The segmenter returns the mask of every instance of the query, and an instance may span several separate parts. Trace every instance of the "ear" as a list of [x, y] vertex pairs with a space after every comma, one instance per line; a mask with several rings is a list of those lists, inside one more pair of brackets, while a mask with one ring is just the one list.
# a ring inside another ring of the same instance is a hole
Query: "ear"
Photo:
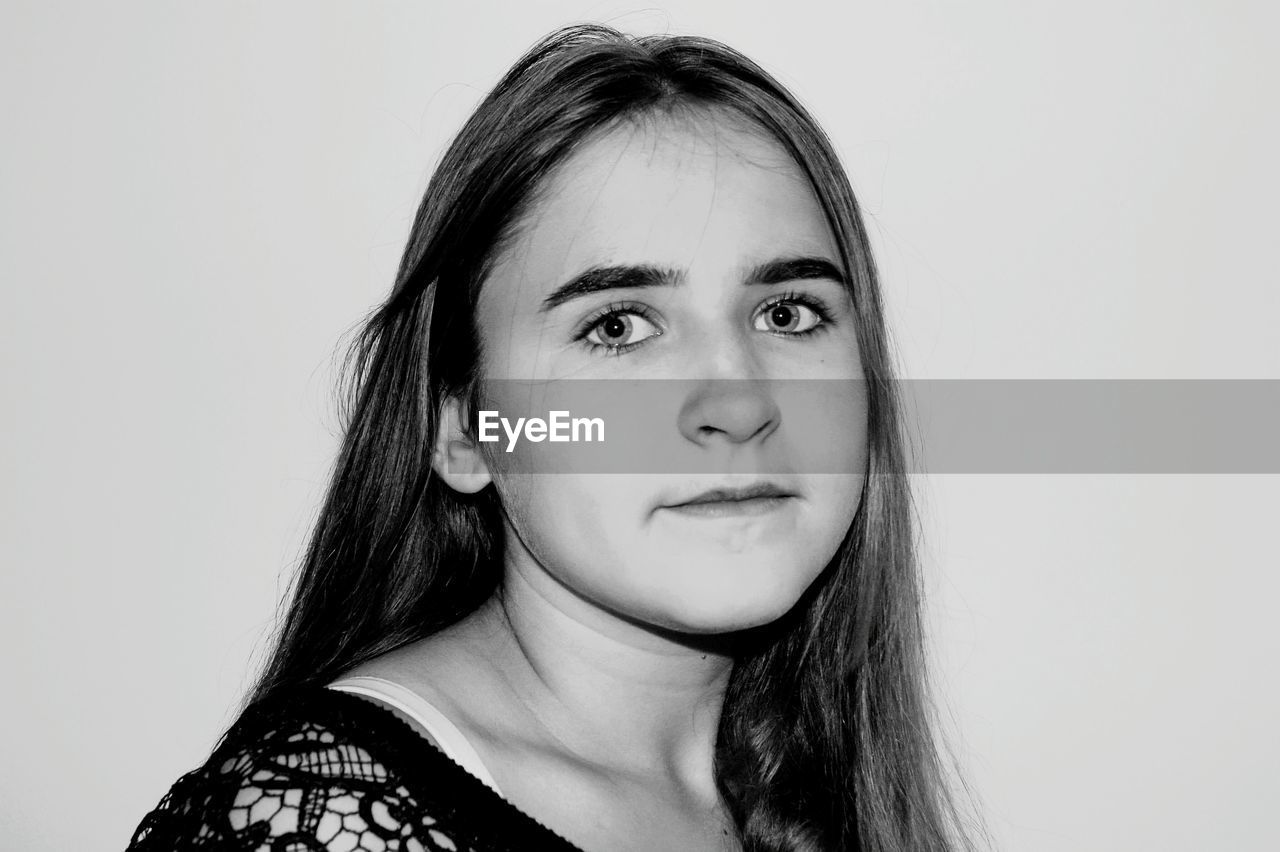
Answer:
[[450, 395], [441, 406], [433, 456], [433, 470], [445, 483], [458, 492], [470, 494], [480, 491], [493, 480], [478, 445], [466, 431], [466, 413], [460, 398]]

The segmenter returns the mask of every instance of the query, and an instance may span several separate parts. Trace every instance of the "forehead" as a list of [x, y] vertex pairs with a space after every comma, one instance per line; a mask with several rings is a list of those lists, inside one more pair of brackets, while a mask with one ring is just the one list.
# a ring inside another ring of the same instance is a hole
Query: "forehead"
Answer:
[[830, 230], [806, 176], [777, 142], [737, 121], [715, 116], [655, 117], [623, 123], [587, 142], [546, 177], [483, 288], [480, 303], [519, 296], [506, 291], [515, 283], [531, 297], [594, 265], [609, 263], [644, 263], [699, 272], [728, 273], [783, 255], [837, 257]]

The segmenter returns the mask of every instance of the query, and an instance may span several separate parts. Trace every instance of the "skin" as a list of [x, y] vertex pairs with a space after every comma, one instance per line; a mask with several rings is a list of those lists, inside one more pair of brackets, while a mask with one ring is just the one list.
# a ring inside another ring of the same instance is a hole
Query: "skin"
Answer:
[[[820, 257], [839, 269], [837, 248], [810, 186], [777, 144], [721, 118], [656, 119], [621, 125], [583, 146], [549, 178], [481, 290], [478, 318], [484, 377], [572, 388], [571, 380], [667, 379], [665, 397], [624, 410], [634, 434], [651, 435], [663, 457], [699, 462], [686, 472], [602, 475], [573, 472], [572, 445], [524, 444], [519, 457], [470, 440], [459, 400], [445, 404], [435, 469], [453, 488], [469, 492], [493, 484], [502, 499], [507, 547], [502, 592], [454, 627], [353, 670], [399, 680], [438, 705], [462, 728], [510, 801], [587, 850], [736, 849], [713, 777], [714, 742], [737, 630], [771, 623], [789, 611], [834, 555], [855, 514], [864, 479], [861, 473], [805, 473], [797, 462], [820, 446], [825, 470], [860, 471], [866, 464], [866, 403], [857, 391], [808, 406], [787, 395], [787, 379], [861, 379], [853, 308], [843, 284], [827, 278], [747, 285], [748, 270], [778, 258]], [[584, 295], [543, 311], [546, 296], [587, 268], [641, 263], [679, 271], [682, 284]], [[769, 481], [790, 495], [753, 511], [705, 515], [680, 510], [678, 503], [708, 488]], [[546, 413], [548, 409], [510, 389], [530, 387], [499, 382], [491, 403], [505, 414]], [[591, 327], [602, 311], [620, 303], [643, 309]], [[821, 301], [824, 316], [797, 301], [777, 304], [781, 297], [800, 294]], [[779, 332], [779, 316], [798, 329], [822, 326], [810, 335]]]

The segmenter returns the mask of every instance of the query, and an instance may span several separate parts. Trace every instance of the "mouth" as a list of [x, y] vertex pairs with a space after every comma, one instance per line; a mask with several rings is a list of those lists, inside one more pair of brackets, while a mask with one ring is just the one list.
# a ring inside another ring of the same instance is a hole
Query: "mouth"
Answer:
[[719, 488], [708, 490], [680, 502], [665, 505], [660, 508], [680, 514], [697, 517], [733, 517], [765, 514], [785, 507], [798, 496], [794, 493], [770, 483], [758, 483], [754, 485], [740, 488]]

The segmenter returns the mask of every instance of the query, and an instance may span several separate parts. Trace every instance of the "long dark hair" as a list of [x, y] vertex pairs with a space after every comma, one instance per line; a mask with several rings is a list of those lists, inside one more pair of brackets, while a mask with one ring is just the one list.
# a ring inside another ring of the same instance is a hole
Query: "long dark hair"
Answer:
[[353, 350], [353, 391], [344, 443], [275, 647], [247, 703], [295, 686], [325, 684], [355, 665], [432, 633], [466, 616], [497, 590], [502, 570], [501, 524], [494, 489], [461, 496], [431, 474], [431, 453], [440, 403], [450, 394], [474, 398], [478, 382], [477, 296], [492, 263], [548, 172], [585, 142], [621, 121], [686, 109], [731, 115], [780, 143], [808, 177], [835, 237], [852, 294], [869, 402], [869, 469], [860, 507], [838, 553], [792, 614], [750, 641], [736, 659], [723, 707], [716, 748], [716, 778], [747, 850], [952, 850], [956, 822], [935, 748], [925, 690], [919, 589], [899, 418], [877, 278], [855, 196], [829, 141], [797, 100], [752, 61], [716, 41], [689, 37], [629, 37], [604, 27], [576, 26], [553, 33], [520, 59], [472, 115], [441, 160], [419, 207], [392, 294], [368, 320]]

